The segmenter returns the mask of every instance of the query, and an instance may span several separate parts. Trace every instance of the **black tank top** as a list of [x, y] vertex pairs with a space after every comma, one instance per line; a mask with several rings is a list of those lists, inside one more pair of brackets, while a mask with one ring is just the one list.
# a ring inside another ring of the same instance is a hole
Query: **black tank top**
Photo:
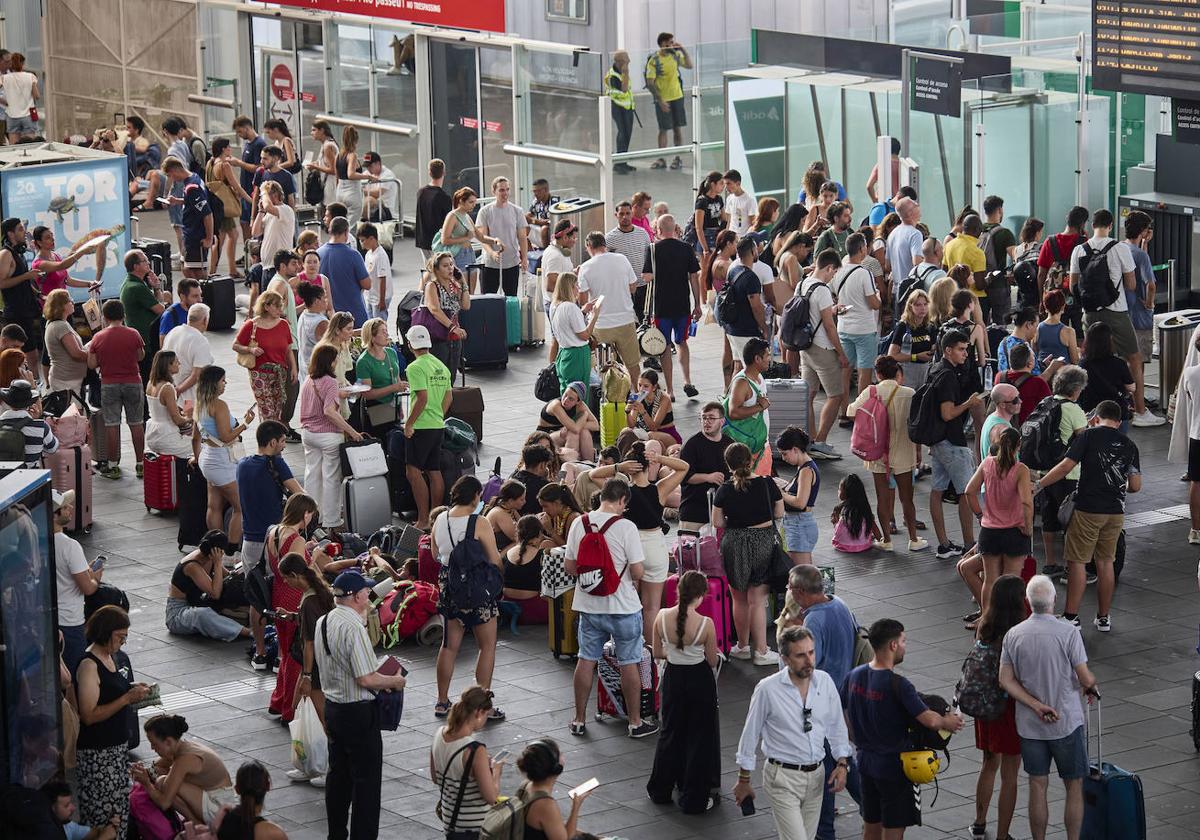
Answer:
[[[555, 431], [564, 427], [556, 416], [543, 407], [540, 412], [540, 421], [538, 429], [542, 431]], [[575, 410], [571, 411], [564, 410], [572, 421], [578, 420], [579, 406], [576, 404]]]
[[[5, 313], [11, 318], [20, 318], [24, 320], [36, 319], [42, 315], [39, 303], [39, 298], [32, 281], [27, 280], [4, 290]], [[13, 276], [24, 274], [29, 271], [28, 261], [24, 251], [20, 252], [10, 247], [14, 262]]]
[[630, 483], [630, 495], [625, 518], [634, 523], [638, 530], [648, 530], [661, 528], [662, 522], [663, 507], [659, 499], [657, 484], [651, 483], [644, 487]]
[[[129, 736], [127, 709], [120, 709], [107, 719], [93, 724], [81, 724], [77, 742], [78, 749], [104, 749], [126, 744]], [[99, 693], [96, 706], [101, 706], [115, 701], [131, 689], [131, 683], [119, 671], [112, 671], [97, 657], [88, 650], [83, 657], [94, 661], [99, 677]]]
[[515, 564], [509, 561], [507, 551], [503, 557], [504, 577], [504, 583], [506, 588], [533, 591], [539, 591], [541, 586], [542, 552], [539, 551], [532, 560], [523, 564]]
[[179, 563], [173, 572], [171, 580], [171, 585], [184, 593], [186, 602], [191, 606], [200, 606], [204, 605], [205, 594], [194, 581], [187, 574], [184, 570], [184, 566], [198, 561], [192, 560]]
[[347, 154], [339, 154], [335, 160], [335, 167], [338, 179], [341, 180], [348, 180], [348, 158]]
[[252, 825], [247, 826], [240, 813], [233, 811], [228, 813], [222, 821], [221, 826], [217, 833], [217, 840], [253, 840], [257, 824], [266, 821], [264, 817], [258, 816], [254, 818]]

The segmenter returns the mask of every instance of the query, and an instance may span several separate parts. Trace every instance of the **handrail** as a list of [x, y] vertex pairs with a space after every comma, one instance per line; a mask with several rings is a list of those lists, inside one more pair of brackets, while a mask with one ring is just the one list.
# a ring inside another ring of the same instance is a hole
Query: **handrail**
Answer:
[[576, 152], [572, 152], [534, 144], [515, 144], [507, 143], [502, 146], [502, 150], [507, 154], [515, 156], [583, 165], [600, 166], [603, 161], [599, 155]]
[[980, 45], [977, 51], [982, 52], [990, 50], [998, 50], [1016, 48], [1035, 45], [1058, 43], [1076, 43], [1078, 35], [1069, 35], [1067, 36], [1060, 36], [1038, 39], [1034, 39], [1019, 41], [1003, 41]]
[[417, 128], [396, 124], [381, 123], [322, 113], [315, 115], [314, 119], [321, 120], [338, 125], [351, 126], [359, 130], [408, 137], [417, 135]]
[[187, 101], [197, 104], [225, 108], [231, 110], [236, 110], [236, 105], [234, 101], [230, 99], [226, 99], [199, 94], [188, 94]]
[[664, 157], [675, 155], [691, 154], [694, 148], [690, 143], [684, 145], [638, 150], [632, 150], [622, 153], [615, 153], [611, 156], [612, 162], [618, 162], [643, 159], [647, 157]]

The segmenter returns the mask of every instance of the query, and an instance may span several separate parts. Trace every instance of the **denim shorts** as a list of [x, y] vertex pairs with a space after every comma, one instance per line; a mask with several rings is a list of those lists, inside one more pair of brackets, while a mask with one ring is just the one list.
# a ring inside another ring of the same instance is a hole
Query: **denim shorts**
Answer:
[[476, 257], [474, 250], [470, 246], [465, 246], [455, 254], [453, 258], [455, 265], [464, 275], [475, 265]]
[[1084, 778], [1088, 771], [1088, 762], [1085, 737], [1085, 727], [1081, 725], [1069, 735], [1058, 739], [1044, 740], [1021, 738], [1021, 753], [1024, 769], [1029, 776], [1048, 776], [1052, 757], [1061, 779], [1067, 780]]
[[955, 445], [945, 440], [931, 446], [930, 452], [932, 464], [932, 489], [943, 492], [952, 484], [958, 493], [963, 493], [975, 471], [975, 467], [969, 447]]
[[595, 662], [602, 658], [604, 645], [611, 638], [614, 643], [616, 657], [619, 665], [639, 664], [642, 660], [644, 646], [642, 633], [643, 621], [641, 613], [623, 614], [594, 614], [580, 612], [579, 617], [578, 639], [580, 659]]
[[839, 331], [838, 336], [849, 361], [850, 368], [867, 369], [873, 369], [878, 354], [879, 336], [876, 332], [861, 334], [847, 334]]
[[40, 134], [37, 123], [33, 121], [27, 116], [23, 117], [6, 117], [6, 127], [8, 133], [26, 137]]
[[818, 526], [812, 512], [786, 512], [783, 521], [783, 531], [788, 552], [812, 552], [818, 542], [819, 534]]
[[140, 425], [144, 422], [143, 407], [144, 394], [140, 383], [104, 383], [101, 387], [101, 401], [102, 415], [106, 426], [120, 426], [123, 408], [126, 422], [131, 426]]

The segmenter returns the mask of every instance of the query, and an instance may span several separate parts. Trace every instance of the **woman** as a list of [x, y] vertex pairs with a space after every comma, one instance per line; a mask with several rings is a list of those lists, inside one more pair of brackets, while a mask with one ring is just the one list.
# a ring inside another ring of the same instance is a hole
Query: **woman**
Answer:
[[525, 809], [525, 836], [531, 840], [572, 840], [583, 837], [582, 833], [577, 833], [578, 818], [583, 802], [593, 791], [587, 791], [571, 797], [570, 812], [565, 824], [553, 795], [553, 790], [564, 768], [562, 754], [556, 742], [548, 738], [542, 738], [528, 744], [517, 761], [517, 766], [528, 780], [520, 789], [524, 791]]
[[283, 153], [282, 168], [296, 176], [301, 170], [301, 165], [298, 159], [296, 147], [287, 124], [283, 119], [274, 118], [266, 120], [263, 124], [263, 132], [268, 141], [268, 145], [274, 145], [281, 149]]
[[14, 145], [44, 134], [44, 124], [35, 117], [36, 104], [41, 98], [37, 77], [34, 73], [24, 70], [26, 58], [22, 53], [11, 53], [9, 57], [10, 69], [0, 77], [0, 88], [5, 100], [6, 124], [8, 143]]
[[516, 527], [516, 539], [503, 554], [504, 598], [511, 601], [521, 601], [540, 597], [542, 560], [545, 552], [545, 536], [541, 522], [537, 516], [527, 515], [519, 518]]
[[326, 206], [336, 201], [337, 183], [337, 167], [338, 147], [330, 124], [324, 120], [315, 120], [312, 125], [310, 136], [320, 147], [318, 155], [316, 160], [306, 162], [304, 166], [308, 169], [322, 173], [324, 195], [322, 205]]
[[491, 691], [476, 685], [464, 691], [452, 708], [447, 702], [446, 723], [434, 736], [430, 754], [430, 778], [439, 789], [437, 812], [441, 819], [448, 840], [477, 840], [486, 812], [498, 800], [503, 762], [490, 759], [486, 745], [475, 737], [491, 720], [494, 710]]
[[241, 506], [236, 477], [237, 460], [231, 448], [240, 442], [240, 435], [249, 428], [255, 417], [254, 406], [247, 409], [242, 422], [234, 425], [229, 407], [221, 397], [225, 391], [227, 383], [224, 369], [211, 364], [201, 371], [196, 386], [193, 435], [201, 442], [197, 464], [208, 483], [207, 524], [212, 531], [222, 528], [225, 506], [231, 507], [233, 511], [229, 526], [229, 539], [231, 544], [239, 544], [241, 539]]
[[432, 243], [435, 251], [445, 251], [451, 254], [454, 263], [463, 275], [467, 289], [474, 289], [474, 274], [477, 270], [475, 253], [471, 243], [476, 240], [495, 250], [503, 250], [503, 246], [498, 238], [488, 236], [475, 222], [472, 214], [477, 203], [477, 195], [470, 187], [462, 187], [454, 192], [452, 199], [452, 210], [443, 222], [440, 232], [440, 243], [436, 234]]
[[[302, 243], [298, 243], [297, 250], [303, 254], [302, 263], [302, 271], [298, 279], [301, 284], [306, 282], [323, 289], [328, 293], [330, 287], [328, 278], [320, 272], [320, 256], [315, 248], [307, 249], [303, 247]], [[310, 232], [315, 233], [311, 231], [301, 232], [301, 237]]]
[[[980, 607], [983, 612], [987, 611], [992, 589], [1000, 575], [1020, 575], [1026, 557], [1030, 554], [1033, 523], [1032, 485], [1029, 468], [1018, 461], [1021, 432], [1010, 426], [1002, 430], [994, 454], [987, 456], [976, 470], [966, 489], [967, 500], [974, 514], [982, 517], [978, 543], [984, 566], [984, 576]], [[982, 509], [979, 500], [980, 489], [986, 490]]]
[[[887, 274], [891, 275], [891, 266], [886, 253], [886, 246], [888, 238], [893, 230], [902, 224], [899, 215], [893, 211], [886, 214], [877, 227], [870, 245], [871, 253], [880, 263]], [[885, 284], [884, 289], [890, 292], [891, 284]]]
[[558, 344], [558, 352], [554, 361], [560, 384], [560, 393], [564, 393], [572, 382], [591, 382], [592, 356], [590, 345], [601, 309], [596, 299], [589, 299], [581, 309], [576, 301], [578, 294], [578, 277], [570, 271], [559, 274], [552, 296], [549, 314], [551, 331]]
[[466, 340], [467, 332], [458, 324], [459, 312], [470, 309], [470, 293], [467, 284], [456, 278], [454, 258], [447, 251], [438, 251], [427, 264], [428, 279], [423, 290], [422, 306], [432, 318], [435, 323], [424, 322], [429, 329], [432, 342], [430, 352], [446, 365], [453, 381], [460, 363], [462, 343]]
[[959, 289], [957, 282], [948, 275], [934, 280], [929, 289], [928, 294], [930, 305], [929, 314], [931, 322], [935, 327], [949, 319], [952, 315], [952, 308], [951, 301], [954, 295]]
[[1122, 422], [1119, 428], [1122, 434], [1128, 434], [1132, 411], [1131, 397], [1136, 387], [1127, 362], [1114, 353], [1111, 328], [1104, 322], [1094, 322], [1086, 329], [1083, 356], [1080, 366], [1088, 373], [1087, 385], [1079, 398], [1079, 406], [1086, 413], [1092, 412], [1101, 401], [1112, 400], [1122, 407]]
[[498, 551], [504, 551], [518, 540], [518, 526], [522, 511], [526, 502], [526, 489], [523, 483], [515, 479], [508, 479], [502, 483], [498, 494], [489, 504], [485, 510], [484, 514], [493, 529]]
[[653, 627], [653, 654], [655, 659], [668, 661], [662, 676], [662, 720], [652, 771], [646, 786], [651, 802], [669, 804], [676, 788], [680, 791], [679, 806], [684, 813], [702, 813], [714, 807], [717, 801], [710, 791], [720, 786], [720, 739], [716, 683], [713, 670], [719, 658], [713, 621], [697, 611], [708, 593], [708, 581], [699, 571], [691, 570], [681, 574], [678, 587], [678, 605], [664, 609], [658, 615]]
[[91, 250], [73, 250], [64, 258], [55, 251], [56, 239], [52, 228], [40, 225], [33, 228], [32, 235], [36, 255], [30, 265], [32, 269], [45, 271], [40, 283], [40, 290], [44, 300], [55, 290], [68, 288], [92, 288], [96, 286], [95, 282], [69, 277], [68, 269], [74, 265], [83, 257], [92, 252]]
[[43, 310], [46, 323], [44, 337], [46, 352], [50, 360], [48, 379], [50, 391], [67, 390], [82, 395], [82, 384], [88, 370], [87, 354], [80, 337], [71, 324], [71, 318], [76, 308], [67, 290], [60, 288], [52, 291], [47, 295]]
[[560, 482], [551, 482], [538, 489], [537, 501], [542, 511], [536, 515], [541, 523], [547, 547], [565, 547], [570, 529], [576, 519], [584, 513], [570, 489]]
[[563, 389], [562, 396], [547, 403], [540, 412], [538, 430], [548, 432], [553, 439], [557, 448], [571, 450], [576, 456], [570, 460], [594, 461], [595, 451], [593, 433], [599, 431], [599, 422], [586, 404], [586, 389], [583, 381], [575, 380], [567, 383]]
[[733, 443], [725, 449], [725, 462], [733, 478], [718, 488], [714, 501], [712, 523], [716, 527], [725, 529], [720, 546], [723, 563], [733, 596], [733, 614], [738, 643], [731, 648], [730, 656], [741, 659], [752, 659], [755, 665], [778, 665], [778, 658], [769, 650], [766, 626], [766, 602], [771, 559], [776, 548], [775, 521], [784, 515], [781, 491], [771, 478], [752, 474], [752, 453], [744, 443]]
[[229, 540], [220, 530], [209, 530], [200, 540], [197, 549], [186, 555], [174, 569], [169, 586], [165, 614], [165, 623], [169, 632], [176, 635], [198, 635], [227, 642], [250, 636], [250, 630], [235, 620], [217, 611], [221, 606], [223, 598], [229, 602], [229, 594], [225, 590], [226, 571], [222, 562], [229, 553]]
[[1067, 358], [1073, 364], [1079, 364], [1080, 353], [1074, 328], [1062, 322], [1062, 318], [1066, 305], [1065, 296], [1061, 290], [1056, 289], [1046, 292], [1042, 299], [1042, 307], [1045, 312], [1045, 317], [1037, 329], [1036, 345], [1039, 358], [1045, 360], [1060, 358]]
[[295, 357], [291, 351], [292, 341], [292, 329], [284, 316], [285, 304], [279, 293], [268, 290], [259, 295], [254, 307], [255, 317], [244, 322], [237, 334], [232, 345], [234, 352], [240, 354], [251, 354], [254, 358], [254, 365], [249, 372], [251, 388], [263, 420], [282, 420], [282, 416], [288, 382], [298, 382], [298, 370]]
[[811, 440], [807, 432], [799, 426], [788, 426], [777, 439], [776, 445], [786, 464], [796, 468], [796, 473], [791, 482], [780, 486], [784, 507], [782, 529], [789, 557], [794, 565], [812, 564], [812, 552], [819, 538], [819, 530], [813, 511], [820, 487], [820, 472], [814, 459], [808, 453]]
[[342, 414], [340, 392], [333, 366], [339, 353], [333, 345], [321, 342], [314, 350], [309, 365], [309, 375], [301, 387], [299, 394], [301, 434], [305, 455], [305, 489], [315, 499], [319, 499], [323, 526], [336, 527], [341, 521], [341, 482], [340, 447], [346, 438], [358, 442], [364, 437], [353, 428]]
[[10, 348], [0, 352], [0, 387], [8, 388], [15, 379], [23, 379], [31, 383], [37, 383], [37, 377], [27, 364], [28, 357], [20, 348]]
[[936, 328], [930, 314], [931, 306], [929, 295], [924, 290], [914, 289], [907, 297], [902, 315], [895, 325], [890, 342], [888, 353], [890, 357], [900, 363], [905, 382], [914, 390], [922, 386], [927, 378], [929, 366], [935, 356]]
[[780, 211], [780, 205], [777, 199], [769, 197], [759, 199], [753, 224], [747, 235], [754, 239], [761, 249], [766, 247], [771, 237], [771, 231], [777, 221]]
[[[498, 607], [494, 600], [468, 611], [454, 609], [444, 598], [439, 603], [439, 611], [446, 619], [442, 646], [438, 654], [436, 667], [437, 697], [434, 712], [436, 717], [445, 717], [450, 713], [449, 688], [457, 655], [465, 632], [471, 629], [479, 649], [474, 676], [478, 684], [490, 689], [495, 662]], [[474, 476], [459, 477], [450, 490], [450, 507], [436, 518], [431, 529], [431, 551], [440, 560], [439, 587], [444, 591], [449, 580], [451, 555], [456, 545], [465, 539], [477, 539], [486, 558], [502, 577], [502, 565], [491, 526], [486, 520], [476, 515], [481, 500], [482, 486]], [[506, 715], [498, 708], [491, 708], [489, 691], [489, 709], [486, 720], [503, 721]], [[468, 526], [473, 526], [473, 533], [467, 534]]]
[[[192, 431], [192, 419], [180, 411], [173, 377], [179, 373], [180, 363], [174, 351], [162, 350], [155, 354], [146, 391], [149, 410], [146, 426], [145, 448], [160, 456], [188, 459], [196, 456], [196, 446]], [[183, 465], [177, 463], [177, 469], [182, 469]]]
[[240, 801], [239, 805], [225, 815], [216, 836], [217, 840], [287, 840], [287, 836], [283, 829], [262, 816], [266, 793], [271, 789], [270, 776], [264, 765], [252, 760], [242, 764], [237, 771], [234, 787]]
[[[350, 416], [349, 404], [344, 390], [350, 382], [347, 375], [355, 368], [350, 347], [356, 331], [353, 317], [349, 312], [334, 312], [330, 317], [328, 325], [318, 346], [330, 346], [334, 348], [335, 353], [332, 371], [339, 390], [339, 412], [347, 421]], [[311, 355], [309, 361], [311, 369]]]
[[223, 809], [233, 807], [237, 802], [232, 781], [221, 759], [211, 748], [183, 738], [189, 727], [183, 716], [172, 714], [158, 714], [149, 718], [143, 725], [150, 747], [159, 757], [148, 770], [141, 762], [132, 764], [129, 772], [134, 782], [141, 784], [159, 809], [177, 811], [186, 821], [215, 825]]
[[775, 266], [779, 281], [788, 288], [775, 297], [776, 302], [786, 304], [801, 286], [805, 276], [804, 263], [812, 253], [814, 243], [812, 237], [800, 231], [796, 231], [786, 239], [776, 257]]
[[378, 182], [379, 178], [361, 170], [357, 153], [359, 134], [355, 127], [348, 125], [343, 128], [341, 149], [335, 160], [337, 183], [335, 195], [337, 200], [347, 208], [347, 218], [353, 227], [362, 217], [364, 199], [361, 181]]
[[[311, 699], [321, 722], [325, 722], [325, 704], [314, 652], [315, 627], [317, 619], [333, 610], [336, 605], [329, 584], [324, 576], [311, 566], [302, 554], [292, 552], [284, 556], [279, 565], [279, 572], [288, 586], [303, 593], [297, 613], [292, 619], [296, 626], [288, 653], [300, 666], [300, 675], [293, 702], [293, 712], [303, 698]], [[297, 780], [312, 780], [299, 770], [288, 771], [288, 777]]]
[[144, 683], [132, 683], [120, 671], [113, 657], [128, 638], [129, 618], [125, 611], [110, 604], [97, 610], [86, 622], [86, 637], [89, 643], [75, 677], [80, 726], [76, 750], [79, 814], [83, 824], [101, 826], [113, 821], [117, 837], [124, 837], [129, 814], [129, 794], [131, 785], [127, 762], [129, 732], [127, 708], [145, 699], [151, 687]]
[[[975, 819], [970, 831], [975, 838], [986, 837], [987, 819], [997, 769], [1000, 773], [1001, 782], [995, 838], [1008, 838], [1016, 805], [1021, 752], [1015, 717], [1015, 702], [1010, 696], [1000, 717], [989, 721], [974, 719], [976, 747], [984, 754], [975, 789]], [[1005, 635], [1010, 629], [1026, 619], [1028, 612], [1025, 601], [1025, 584], [1019, 576], [1006, 574], [996, 579], [988, 607], [983, 613], [976, 634], [976, 649], [987, 655], [992, 665], [992, 678], [998, 685], [1001, 647]]]
[[[723, 287], [736, 254], [738, 239], [736, 232], [726, 229], [718, 233], [707, 259], [702, 262], [701, 283], [702, 292], [705, 296], [712, 323], [716, 323], [715, 296]], [[722, 341], [722, 370], [726, 372], [726, 391], [728, 389], [733, 363], [732, 349], [728, 341]], [[786, 237], [781, 242], [791, 240]]]
[[296, 329], [298, 349], [297, 355], [300, 381], [308, 377], [308, 365], [312, 352], [325, 335], [330, 321], [327, 312], [329, 305], [329, 298], [324, 288], [302, 280], [297, 290], [304, 305], [303, 311], [297, 316], [297, 325]]
[[706, 259], [714, 246], [717, 233], [728, 223], [728, 215], [725, 211], [722, 192], [723, 184], [723, 175], [719, 172], [711, 170], [697, 188], [697, 194], [690, 226], [691, 234], [694, 238], [691, 243], [698, 253], [701, 259]]
[[821, 186], [818, 196], [808, 200], [807, 213], [802, 229], [816, 239], [824, 229], [831, 225], [828, 215], [828, 210], [838, 198], [838, 189], [835, 182], [826, 180]]
[[363, 350], [355, 365], [356, 380], [359, 384], [369, 386], [370, 390], [359, 396], [359, 405], [363, 407], [363, 428], [382, 441], [400, 418], [400, 395], [407, 392], [408, 384], [403, 378], [403, 370], [400, 359], [391, 341], [386, 322], [380, 318], [372, 318], [365, 322], [361, 331]]
[[224, 212], [218, 230], [213, 232], [217, 235], [217, 246], [210, 251], [209, 274], [216, 274], [221, 252], [225, 252], [229, 276], [236, 279], [242, 276], [237, 270], [236, 259], [241, 201], [248, 203], [252, 201], [251, 196], [244, 190], [231, 162], [233, 148], [228, 137], [218, 137], [212, 141], [211, 156], [206, 166], [205, 181], [210, 194], [210, 202], [220, 201]]
[[[633, 432], [627, 439], [645, 439], [658, 441], [664, 449], [677, 443], [682, 443], [682, 439], [675, 425], [671, 397], [659, 388], [659, 376], [657, 371], [648, 369], [640, 374], [637, 384], [639, 393], [627, 407], [626, 412], [627, 429]], [[628, 449], [627, 442], [621, 449]], [[627, 432], [622, 432], [622, 436], [627, 436]]]

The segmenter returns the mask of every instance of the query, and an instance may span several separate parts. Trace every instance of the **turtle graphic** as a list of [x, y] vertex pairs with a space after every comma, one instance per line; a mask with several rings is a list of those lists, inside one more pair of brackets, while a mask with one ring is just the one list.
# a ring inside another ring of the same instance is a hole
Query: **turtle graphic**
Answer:
[[77, 213], [78, 209], [76, 205], [73, 197], [55, 197], [50, 202], [47, 211], [55, 214], [60, 223], [64, 221], [64, 215], [67, 213]]

